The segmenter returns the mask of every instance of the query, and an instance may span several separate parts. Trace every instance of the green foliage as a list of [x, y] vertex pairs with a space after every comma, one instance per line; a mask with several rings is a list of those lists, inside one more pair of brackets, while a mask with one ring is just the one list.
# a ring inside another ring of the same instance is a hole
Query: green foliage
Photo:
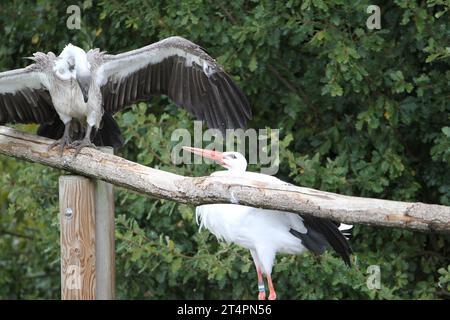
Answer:
[[[82, 30], [68, 30], [65, 25], [67, 4], [47, 0], [1, 2], [0, 7], [0, 69], [4, 70], [27, 65], [22, 58], [38, 50], [59, 52], [68, 41], [87, 48], [96, 47], [114, 53], [142, 46], [171, 35], [180, 35], [200, 44], [232, 74], [249, 97], [255, 117], [250, 126], [280, 128], [281, 136], [279, 177], [298, 185], [351, 195], [450, 205], [450, 46], [449, 3], [441, 0], [387, 2], [381, 5], [382, 30], [367, 30], [366, 25], [368, 1], [246, 1], [216, 2], [200, 0], [190, 1], [82, 1]], [[197, 232], [193, 207], [149, 198], [121, 189], [116, 191], [117, 282], [119, 298], [256, 298], [256, 275], [248, 252], [233, 245], [219, 243], [206, 231]], [[449, 297], [450, 288], [450, 240], [448, 236], [374, 227], [356, 226], [352, 242], [355, 266], [349, 270], [333, 253], [327, 253], [318, 260], [311, 255], [278, 257], [274, 275], [280, 299], [428, 299]], [[0, 298], [59, 298], [59, 249], [57, 179], [61, 172], [41, 166], [0, 157]], [[175, 166], [170, 162], [171, 132], [177, 128], [192, 128], [191, 118], [164, 98], [137, 105], [117, 118], [128, 142], [119, 154], [142, 164], [185, 175], [204, 175], [215, 168], [205, 166]], [[367, 289], [368, 265], [380, 265], [382, 287], [378, 290]], [[25, 130], [34, 130], [34, 126], [21, 126]]]

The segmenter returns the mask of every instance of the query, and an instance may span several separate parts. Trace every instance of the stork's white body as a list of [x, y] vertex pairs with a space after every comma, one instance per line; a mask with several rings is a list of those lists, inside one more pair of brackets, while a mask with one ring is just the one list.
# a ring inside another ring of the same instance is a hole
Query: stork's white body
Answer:
[[214, 234], [219, 240], [223, 240], [227, 242], [232, 242], [250, 250], [254, 258], [257, 257], [255, 261], [256, 266], [266, 273], [271, 273], [276, 253], [298, 254], [303, 253], [306, 249], [302, 244], [300, 240], [289, 233], [290, 229], [304, 230], [304, 226], [300, 217], [295, 214], [272, 210], [268, 210], [233, 204], [213, 204], [200, 206], [196, 208], [196, 214], [201, 226], [206, 228]]
[[[260, 268], [265, 273], [271, 273], [276, 253], [300, 254], [307, 250], [302, 244], [301, 240], [294, 236], [289, 231], [293, 229], [303, 233], [307, 232], [302, 219], [299, 215], [293, 213], [257, 208], [235, 204], [210, 204], [196, 207], [196, 218], [201, 228], [203, 227], [207, 229], [219, 239], [228, 242], [232, 242], [250, 250], [256, 266]], [[283, 181], [271, 176], [250, 172], [239, 172], [238, 176], [260, 182], [283, 183]], [[214, 172], [211, 176], [237, 176], [236, 171], [232, 170]]]

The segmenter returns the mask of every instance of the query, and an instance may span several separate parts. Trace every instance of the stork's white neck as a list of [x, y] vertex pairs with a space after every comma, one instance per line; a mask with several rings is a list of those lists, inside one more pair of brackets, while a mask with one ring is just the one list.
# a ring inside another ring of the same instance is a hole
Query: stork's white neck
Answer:
[[247, 161], [243, 155], [237, 152], [226, 152], [222, 154], [224, 155], [223, 156], [221, 165], [227, 169], [229, 171], [234, 174], [241, 174], [245, 172], [246, 172], [247, 166]]

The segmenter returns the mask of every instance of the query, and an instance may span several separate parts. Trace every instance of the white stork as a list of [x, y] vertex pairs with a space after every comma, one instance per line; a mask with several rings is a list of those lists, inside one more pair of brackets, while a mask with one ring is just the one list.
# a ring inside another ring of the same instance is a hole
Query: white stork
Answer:
[[[329, 244], [340, 255], [346, 264], [350, 266], [350, 259], [351, 249], [346, 237], [347, 233], [343, 233], [339, 230], [349, 230], [352, 226], [336, 223], [330, 220], [287, 212], [263, 209], [234, 204], [211, 204], [198, 206], [196, 210], [197, 223], [211, 231], [219, 240], [235, 243], [245, 248], [249, 249], [256, 267], [259, 293], [258, 300], [265, 300], [266, 296], [263, 274], [265, 273], [269, 289], [269, 300], [277, 299], [271, 276], [272, 268], [274, 264], [276, 253], [299, 254], [309, 250], [318, 255], [322, 254]], [[188, 147], [182, 148], [188, 151], [216, 161], [216, 162], [228, 170], [214, 172], [211, 176], [223, 176], [244, 177], [257, 181], [278, 184], [287, 184], [272, 176], [250, 172], [246, 172], [247, 162], [244, 156], [237, 152], [221, 152]]]
[[35, 63], [25, 68], [0, 73], [0, 124], [11, 123], [41, 123], [38, 134], [55, 139], [60, 139], [51, 146], [60, 144], [62, 153], [65, 146], [71, 144], [73, 139], [80, 139], [72, 144], [79, 151], [82, 147], [92, 146], [91, 137], [96, 144], [118, 147], [124, 142], [120, 131], [112, 115], [130, 105], [142, 101], [146, 101], [155, 95], [167, 95], [176, 105], [184, 107], [198, 119], [205, 120], [208, 126], [223, 131], [228, 128], [244, 128], [252, 114], [246, 97], [220, 65], [199, 46], [181, 37], [171, 37], [145, 47], [116, 55], [109, 55], [97, 49], [86, 51], [69, 43], [58, 57], [51, 52], [47, 54], [38, 52], [31, 58]]

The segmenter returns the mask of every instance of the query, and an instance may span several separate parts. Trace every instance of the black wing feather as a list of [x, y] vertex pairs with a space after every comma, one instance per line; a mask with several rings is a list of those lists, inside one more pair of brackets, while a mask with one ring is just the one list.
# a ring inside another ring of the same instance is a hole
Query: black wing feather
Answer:
[[[110, 56], [106, 59], [106, 63], [115, 59], [123, 59], [124, 63], [128, 63], [127, 58], [136, 55], [143, 55], [152, 50], [163, 50], [176, 49], [187, 54], [183, 56], [176, 53], [167, 55], [161, 62], [151, 62], [126, 76], [117, 77], [112, 72], [102, 90], [105, 111], [113, 114], [135, 103], [148, 100], [152, 95], [167, 95], [176, 105], [184, 107], [193, 115], [201, 120], [205, 120], [210, 128], [217, 128], [223, 131], [227, 128], [245, 128], [247, 122], [251, 117], [249, 102], [242, 91], [222, 68], [198, 46], [182, 38], [176, 37], [164, 40], [160, 43], [156, 44], [150, 49], [143, 48], [130, 53], [116, 56]], [[198, 57], [208, 62], [209, 73], [207, 75], [202, 67], [193, 60], [188, 63], [185, 57], [190, 55]], [[119, 83], [118, 90], [112, 90]], [[120, 99], [110, 98], [118, 95]]]
[[22, 91], [18, 91], [15, 93], [6, 93], [0, 94], [0, 124], [13, 123], [46, 123], [52, 120], [56, 113], [49, 94], [46, 90], [42, 89], [36, 90], [26, 89]]
[[351, 266], [350, 256], [352, 252], [352, 250], [345, 236], [338, 228], [339, 224], [331, 220], [301, 215], [304, 224], [307, 230], [307, 233], [301, 233], [296, 230], [291, 229], [289, 232], [300, 239], [305, 247], [317, 254], [322, 254], [324, 250], [324, 245], [327, 243], [337, 252], [348, 266]]

